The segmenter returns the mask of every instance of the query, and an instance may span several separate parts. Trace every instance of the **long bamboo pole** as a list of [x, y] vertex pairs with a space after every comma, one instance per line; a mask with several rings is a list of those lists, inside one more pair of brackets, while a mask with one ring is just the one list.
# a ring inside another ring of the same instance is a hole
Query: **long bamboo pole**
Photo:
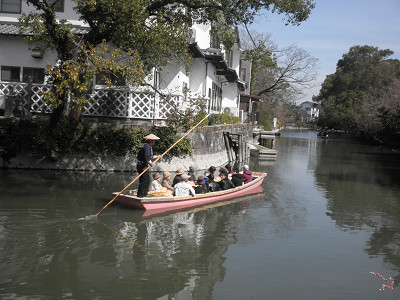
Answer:
[[[154, 165], [156, 163], [174, 147], [203, 122], [210, 114], [207, 115], [207, 116], [202, 119], [199, 123], [192, 128], [183, 136], [171, 146], [161, 155], [154, 161]], [[95, 215], [97, 216], [107, 207], [119, 196], [128, 188], [135, 182], [136, 182], [138, 178], [139, 178], [147, 171], [152, 167], [150, 166], [149, 166], [143, 171], [131, 182], [122, 190], [109, 202]]]

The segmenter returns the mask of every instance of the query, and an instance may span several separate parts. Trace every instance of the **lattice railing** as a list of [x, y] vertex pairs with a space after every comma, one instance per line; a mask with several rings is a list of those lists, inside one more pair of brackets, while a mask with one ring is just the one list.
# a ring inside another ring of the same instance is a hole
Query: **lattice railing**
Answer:
[[[94, 89], [91, 94], [87, 94], [87, 104], [83, 105], [82, 112], [83, 116], [107, 117], [128, 118], [151, 119], [166, 119], [169, 114], [175, 110], [185, 108], [185, 102], [182, 96], [178, 95], [170, 95], [167, 99], [151, 92], [139, 92], [126, 89]], [[43, 94], [51, 89], [51, 86], [45, 85], [33, 84], [31, 94], [31, 102], [30, 111], [33, 113], [51, 113], [53, 107], [44, 101]], [[0, 95], [19, 95], [24, 100], [24, 105], [28, 110], [28, 85], [25, 83], [4, 83], [0, 82]]]

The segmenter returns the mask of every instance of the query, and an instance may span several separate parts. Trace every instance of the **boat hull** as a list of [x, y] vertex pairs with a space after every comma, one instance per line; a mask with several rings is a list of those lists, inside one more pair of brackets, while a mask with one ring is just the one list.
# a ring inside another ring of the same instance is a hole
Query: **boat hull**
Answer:
[[122, 194], [118, 196], [116, 200], [122, 205], [138, 209], [155, 212], [160, 212], [172, 210], [176, 210], [198, 206], [248, 195], [262, 192], [261, 184], [266, 176], [263, 172], [257, 179], [245, 185], [228, 190], [215, 192], [204, 194], [199, 194], [194, 196], [176, 197], [145, 198], [139, 198], [135, 196]]

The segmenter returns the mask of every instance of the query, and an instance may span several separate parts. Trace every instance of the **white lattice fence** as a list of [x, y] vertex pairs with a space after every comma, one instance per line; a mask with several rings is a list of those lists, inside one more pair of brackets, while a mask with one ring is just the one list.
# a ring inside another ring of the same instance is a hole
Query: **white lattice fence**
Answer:
[[92, 94], [87, 95], [88, 102], [83, 108], [82, 115], [93, 116], [100, 116], [123, 117], [128, 117], [129, 96], [129, 90], [121, 89], [110, 90], [102, 89], [95, 89]]
[[[169, 114], [177, 109], [179, 110], [183, 109], [185, 104], [181, 96], [175, 95], [168, 97], [168, 100], [150, 92], [139, 92], [126, 89], [95, 89], [92, 93], [87, 95], [88, 103], [82, 107], [82, 113], [84, 116], [129, 118], [150, 119], [166, 119]], [[37, 113], [52, 113], [52, 105], [47, 104], [44, 100], [44, 93], [51, 89], [50, 85], [33, 84], [32, 88], [31, 101], [31, 106], [30, 111]], [[7, 95], [19, 95], [24, 102], [25, 107], [28, 108], [28, 89], [26, 83], [0, 83], [0, 94]]]
[[129, 117], [134, 118], [144, 118], [151, 119], [153, 118], [156, 107], [154, 105], [154, 93], [137, 92], [133, 92], [130, 94], [130, 98]]
[[[31, 106], [29, 110], [36, 113], [50, 113], [52, 110], [52, 106], [44, 102], [43, 96], [44, 92], [50, 90], [51, 86], [41, 85], [33, 85], [32, 87], [31, 102]], [[28, 84], [24, 83], [0, 83], [0, 94], [9, 96], [13, 96], [17, 97], [23, 101], [23, 106], [28, 110]]]
[[51, 86], [47, 85], [33, 85], [32, 87], [31, 106], [31, 110], [32, 112], [41, 113], [51, 113], [53, 109], [51, 104], [49, 104], [44, 101], [44, 93], [47, 92], [51, 90]]
[[161, 119], [166, 119], [168, 115], [176, 110], [179, 110], [181, 107], [181, 101], [182, 101], [180, 96], [173, 96], [168, 99], [169, 100], [161, 98], [160, 98], [158, 102], [159, 103], [158, 108], [159, 106], [158, 114], [158, 118]]

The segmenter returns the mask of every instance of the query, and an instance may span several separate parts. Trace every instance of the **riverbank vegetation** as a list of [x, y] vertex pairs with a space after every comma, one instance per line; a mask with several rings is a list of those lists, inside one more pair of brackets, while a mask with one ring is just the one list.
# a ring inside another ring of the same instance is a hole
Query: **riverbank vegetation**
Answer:
[[[144, 142], [144, 136], [152, 133], [162, 138], [153, 148], [156, 153], [163, 153], [172, 145], [186, 132], [193, 127], [205, 117], [205, 113], [193, 114], [188, 112], [187, 116], [179, 119], [182, 126], [177, 126], [176, 120], [167, 126], [144, 129], [136, 129], [131, 126], [120, 126], [104, 123], [93, 126], [68, 118], [62, 118], [57, 127], [51, 127], [45, 122], [20, 119], [0, 119], [0, 155], [3, 159], [8, 160], [21, 153], [33, 153], [49, 157], [55, 157], [61, 154], [74, 153], [87, 153], [95, 155], [111, 155], [116, 156], [135, 155]], [[217, 114], [208, 116], [199, 127], [220, 124], [237, 124], [239, 118], [226, 114]], [[187, 136], [169, 152], [169, 156], [183, 156], [192, 154], [191, 141]]]
[[336, 72], [327, 76], [318, 95], [312, 100], [320, 102], [321, 110], [319, 121], [319, 126], [342, 130], [366, 136], [387, 146], [400, 148], [400, 60], [390, 58], [394, 51], [388, 49], [382, 50], [374, 46], [352, 46], [348, 53], [344, 54], [337, 64]]
[[[117, 156], [130, 155], [135, 155], [144, 142], [144, 136], [150, 133], [155, 134], [163, 138], [154, 147], [155, 153], [162, 153], [181, 137], [173, 127], [155, 127], [149, 130], [142, 129], [136, 130], [127, 126], [112, 126], [109, 124], [102, 124], [95, 126], [89, 126], [79, 122], [65, 118], [58, 123], [59, 126], [52, 128], [43, 122], [35, 122], [27, 120], [1, 120], [0, 125], [0, 154], [2, 158], [7, 160], [21, 153], [33, 153], [49, 157], [55, 157], [60, 154], [75, 153], [87, 153], [95, 155], [113, 155]], [[190, 139], [185, 138], [168, 153], [173, 156], [187, 155], [192, 153]]]

